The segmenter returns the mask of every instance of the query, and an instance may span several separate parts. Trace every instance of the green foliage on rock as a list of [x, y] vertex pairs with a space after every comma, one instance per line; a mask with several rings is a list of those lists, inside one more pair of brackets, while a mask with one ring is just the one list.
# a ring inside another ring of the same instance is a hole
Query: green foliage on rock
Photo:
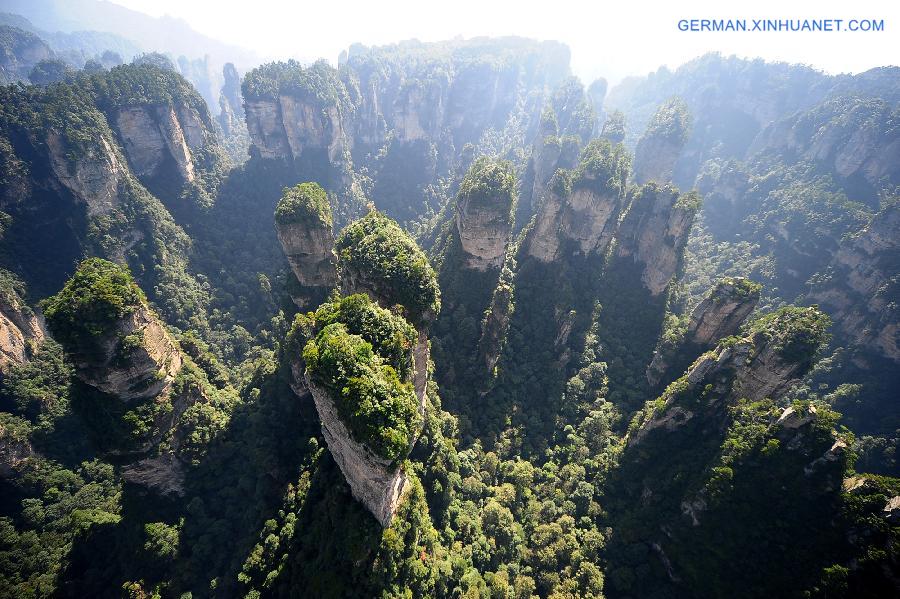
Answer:
[[312, 182], [306, 182], [283, 190], [281, 199], [278, 203], [275, 210], [275, 219], [277, 224], [308, 224], [314, 226], [331, 228], [333, 223], [331, 209], [326, 192], [319, 184]]
[[488, 157], [480, 157], [472, 165], [467, 172], [460, 185], [458, 196], [458, 201], [467, 201], [477, 206], [482, 205], [494, 206], [498, 204], [502, 207], [511, 207], [516, 189], [516, 178], [512, 164], [508, 161], [493, 160]]
[[749, 325], [749, 332], [755, 336], [760, 335], [769, 343], [774, 342], [779, 354], [787, 361], [798, 363], [811, 363], [818, 352], [830, 339], [828, 331], [832, 320], [816, 306], [808, 307], [786, 306], [756, 320]]
[[402, 380], [409, 380], [412, 374], [411, 349], [416, 344], [418, 335], [414, 327], [402, 317], [380, 307], [364, 294], [354, 294], [324, 304], [315, 311], [315, 324], [320, 328], [336, 323], [342, 323], [350, 333], [358, 335], [371, 344], [375, 352], [388, 364], [395, 368]]
[[433, 318], [440, 310], [440, 292], [435, 273], [427, 258], [411, 237], [394, 221], [376, 210], [372, 210], [369, 214], [353, 223], [343, 230], [336, 241], [335, 248], [339, 258], [339, 267], [350, 275], [372, 283], [374, 293], [390, 305], [401, 305], [414, 324], [421, 324]]
[[627, 150], [620, 144], [615, 144], [604, 138], [599, 138], [591, 141], [582, 151], [578, 167], [575, 172], [572, 184], [573, 188], [586, 187], [598, 193], [606, 193], [614, 195], [620, 195], [624, 194], [631, 163], [631, 157]]
[[127, 268], [100, 258], [91, 258], [81, 263], [75, 273], [58, 294], [46, 300], [43, 305], [44, 313], [55, 336], [62, 342], [76, 347], [90, 344], [97, 337], [109, 336], [120, 321], [146, 302], [146, 297], [136, 285]]
[[326, 106], [330, 106], [349, 103], [349, 98], [346, 89], [338, 76], [338, 72], [325, 61], [321, 60], [305, 68], [296, 60], [268, 63], [254, 69], [246, 74], [242, 82], [242, 92], [245, 99], [252, 100], [276, 98], [280, 94], [293, 95], [318, 102]]
[[420, 423], [417, 399], [411, 382], [402, 382], [395, 369], [373, 352], [372, 345], [360, 336], [348, 333], [346, 327], [338, 322], [326, 326], [304, 347], [303, 356], [311, 380], [325, 389], [333, 400], [341, 417], [356, 440], [364, 444], [382, 458], [395, 462], [405, 457], [411, 449], [411, 441]]
[[669, 100], [658, 109], [651, 120], [645, 133], [645, 137], [659, 137], [675, 143], [683, 143], [690, 133], [692, 124], [690, 115], [687, 105], [683, 99], [676, 97]]

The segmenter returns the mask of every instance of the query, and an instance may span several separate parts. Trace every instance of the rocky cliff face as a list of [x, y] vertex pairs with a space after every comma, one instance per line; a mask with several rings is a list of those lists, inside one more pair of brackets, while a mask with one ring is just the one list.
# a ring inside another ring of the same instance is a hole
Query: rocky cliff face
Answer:
[[262, 158], [297, 160], [307, 150], [322, 151], [332, 163], [339, 160], [348, 141], [344, 133], [343, 117], [338, 105], [322, 106], [306, 98], [296, 97], [286, 92], [274, 98], [262, 98], [245, 101], [246, 120], [252, 144], [251, 149]]
[[48, 45], [36, 35], [15, 27], [3, 25], [0, 29], [0, 77], [0, 83], [6, 84], [21, 81], [28, 82], [28, 76], [34, 66], [41, 61], [52, 57], [52, 52]]
[[19, 297], [13, 293], [6, 297], [0, 297], [0, 376], [11, 367], [25, 363], [30, 357], [33, 347], [42, 342], [46, 335], [43, 319], [26, 307]]
[[612, 239], [623, 202], [621, 195], [613, 190], [599, 190], [586, 180], [569, 187], [564, 183], [565, 174], [557, 173], [550, 185], [537, 216], [534, 228], [526, 240], [527, 254], [547, 264], [561, 257], [566, 249], [570, 248], [575, 253], [583, 255], [602, 255]]
[[900, 184], [900, 134], [890, 124], [893, 117], [889, 103], [882, 100], [839, 95], [822, 103], [809, 110], [771, 124], [757, 136], [748, 152], [775, 151], [795, 160], [804, 159], [822, 164], [840, 180], [864, 181], [875, 193], [886, 185]]
[[80, 351], [72, 354], [77, 376], [85, 383], [101, 391], [115, 396], [126, 402], [138, 401], [154, 397], [166, 390], [181, 369], [182, 357], [174, 341], [156, 316], [144, 304], [121, 320], [104, 336], [95, 340], [97, 347], [91, 352]]
[[477, 161], [464, 181], [456, 202], [456, 226], [464, 256], [464, 263], [467, 268], [483, 271], [491, 269], [499, 269], [503, 261], [512, 231], [512, 214], [514, 199], [515, 176], [503, 165], [496, 165], [483, 161]]
[[638, 142], [635, 152], [634, 169], [634, 179], [637, 184], [642, 185], [652, 181], [662, 185], [671, 181], [679, 156], [686, 142], [690, 126], [690, 118], [687, 113], [687, 108], [683, 101], [673, 100], [663, 105], [654, 116], [645, 133]]
[[636, 149], [634, 167], [634, 179], [637, 184], [644, 184], [652, 181], [663, 184], [671, 181], [674, 170], [682, 145], [664, 138], [646, 136], [641, 138]]
[[718, 340], [736, 334], [743, 323], [752, 312], [760, 298], [760, 286], [742, 277], [734, 278], [729, 277], [718, 282], [703, 301], [695, 307], [681, 342], [670, 347], [662, 347], [658, 349], [647, 371], [648, 382], [653, 386], [665, 381], [663, 376], [680, 366], [688, 366], [687, 360], [713, 347]]
[[638, 444], [655, 429], [676, 430], [696, 416], [708, 417], [708, 413], [742, 399], [754, 401], [781, 396], [811, 369], [813, 356], [824, 340], [828, 319], [816, 307], [784, 309], [762, 319], [749, 330], [746, 335], [735, 342], [724, 342], [698, 358], [681, 379], [669, 387], [660, 399], [661, 405], [648, 412], [641, 426], [629, 439], [629, 445]]
[[223, 68], [223, 76], [224, 82], [219, 95], [220, 114], [218, 120], [225, 137], [232, 136], [245, 126], [245, 115], [241, 90], [241, 84], [240, 77], [233, 63], [226, 63]]
[[295, 295], [294, 300], [301, 308], [306, 307], [309, 302], [315, 299], [324, 299], [324, 294], [337, 285], [336, 256], [333, 249], [334, 245], [331, 209], [327, 195], [321, 187], [314, 183], [303, 183], [291, 188], [285, 188], [275, 211], [275, 227], [278, 238], [297, 280], [304, 289], [301, 295]]
[[900, 311], [897, 307], [898, 285], [896, 274], [898, 270], [898, 251], [900, 247], [900, 206], [892, 205], [879, 212], [860, 233], [843, 241], [830, 266], [828, 278], [815, 283], [808, 296], [809, 301], [818, 302], [829, 311], [841, 333], [861, 346], [867, 346], [896, 362], [900, 362]]
[[80, 154], [77, 160], [70, 160], [69, 156], [73, 150], [70, 143], [60, 134], [51, 130], [46, 141], [51, 168], [57, 180], [81, 203], [85, 204], [89, 216], [104, 216], [118, 206], [118, 187], [125, 174], [125, 170], [108, 140], [102, 137]]
[[760, 298], [760, 287], [741, 277], [724, 279], [718, 283], [704, 300], [696, 307], [692, 313], [685, 337], [689, 342], [703, 346], [710, 346], [720, 339], [735, 334], [746, 319], [754, 309]]
[[[355, 498], [373, 514], [382, 526], [388, 527], [401, 501], [409, 478], [402, 468], [402, 460], [389, 458], [378, 453], [363, 440], [357, 437], [342, 416], [336, 401], [343, 401], [315, 382], [302, 356], [295, 352], [291, 358], [292, 390], [301, 398], [311, 398], [319, 416], [324, 436], [330, 452], [344, 475]], [[410, 448], [414, 445], [420, 432], [425, 410], [429, 360], [429, 341], [424, 332], [420, 331], [412, 338], [416, 341], [407, 350], [403, 361], [411, 365], [407, 380], [412, 383], [419, 425], [412, 429], [406, 446]], [[304, 331], [295, 326], [291, 333], [306, 342], [308, 336], [316, 334], [314, 328]], [[369, 317], [377, 319], [379, 315], [370, 313]], [[292, 340], [289, 345], [295, 345]]]
[[663, 292], [678, 268], [689, 233], [699, 206], [699, 200], [695, 194], [681, 194], [671, 186], [661, 187], [651, 182], [636, 192], [618, 233], [617, 255], [621, 258], [631, 258], [641, 270], [641, 281], [654, 297]]
[[[409, 478], [400, 465], [377, 455], [366, 445], [357, 441], [339, 416], [334, 401], [325, 390], [315, 385], [305, 373], [300, 384], [296, 376], [300, 366], [296, 364], [292, 367], [295, 373], [294, 391], [300, 395], [311, 394], [322, 425], [322, 431], [330, 452], [344, 475], [351, 489], [353, 496], [371, 512], [384, 528], [389, 525], [399, 505]], [[420, 416], [424, 416], [427, 379], [428, 341], [424, 334], [420, 334], [419, 341], [412, 350], [414, 369], [413, 382], [419, 407]], [[417, 430], [409, 445], [414, 445], [420, 431]]]
[[304, 223], [287, 223], [276, 225], [277, 236], [294, 273], [301, 285], [312, 287], [334, 287], [337, 282], [337, 275], [335, 269], [335, 258], [333, 250], [334, 241], [333, 234], [330, 227], [314, 227]]
[[118, 109], [113, 116], [112, 123], [118, 133], [131, 168], [139, 178], [158, 176], [168, 160], [174, 163], [177, 174], [184, 183], [194, 182], [196, 174], [192, 152], [198, 150], [203, 144], [205, 128], [196, 110], [184, 105], [162, 106], [128, 106]]

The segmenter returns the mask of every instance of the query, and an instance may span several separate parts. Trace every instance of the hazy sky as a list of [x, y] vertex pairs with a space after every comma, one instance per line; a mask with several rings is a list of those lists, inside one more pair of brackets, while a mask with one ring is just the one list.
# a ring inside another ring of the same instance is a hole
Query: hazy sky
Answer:
[[[184, 19], [196, 30], [225, 41], [250, 48], [267, 58], [325, 58], [334, 62], [340, 50], [352, 43], [381, 44], [412, 38], [430, 41], [459, 37], [513, 35], [563, 41], [571, 47], [573, 71], [587, 81], [601, 75], [613, 81], [630, 74], [645, 74], [664, 64], [674, 68], [693, 57], [711, 51], [809, 64], [829, 72], [858, 72], [876, 66], [900, 63], [900, 2], [888, 0], [777, 0], [648, 2], [644, 0], [539, 0], [448, 0], [434, 1], [296, 0], [292, 1], [260, 0], [111, 0], [116, 3], [156, 16], [167, 14]], [[885, 31], [878, 33], [845, 32], [781, 33], [680, 32], [677, 21], [691, 18], [798, 19], [884, 19]]]

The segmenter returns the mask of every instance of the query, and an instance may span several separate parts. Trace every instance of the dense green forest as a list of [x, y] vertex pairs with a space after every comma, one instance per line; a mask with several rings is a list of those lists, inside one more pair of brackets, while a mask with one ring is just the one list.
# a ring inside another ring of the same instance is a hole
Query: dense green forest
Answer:
[[272, 62], [240, 76], [226, 67], [218, 117], [177, 65], [162, 54], [140, 55], [127, 64], [101, 52], [76, 65], [19, 20], [4, 18], [0, 31], [5, 86], [0, 87], [0, 597], [442, 597], [489, 598], [888, 597], [900, 593], [900, 410], [895, 399], [900, 385], [900, 68], [885, 67], [857, 75], [829, 76], [807, 67], [710, 55], [613, 86], [570, 76], [568, 49], [560, 43], [507, 38], [349, 48], [337, 63]]

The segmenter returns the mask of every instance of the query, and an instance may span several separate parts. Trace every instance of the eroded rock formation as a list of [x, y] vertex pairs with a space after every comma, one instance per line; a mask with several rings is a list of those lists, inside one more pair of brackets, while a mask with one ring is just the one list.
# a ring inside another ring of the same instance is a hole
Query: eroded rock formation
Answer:
[[886, 185], [898, 185], [900, 179], [900, 135], [890, 124], [892, 117], [891, 104], [882, 100], [853, 96], [836, 96], [808, 110], [771, 124], [758, 135], [750, 149], [750, 153], [775, 150], [793, 159], [805, 159], [822, 164], [839, 179], [865, 181], [874, 192]]
[[637, 145], [635, 152], [634, 169], [634, 180], [639, 186], [652, 181], [662, 185], [671, 181], [675, 169], [675, 165], [684, 146], [690, 129], [690, 120], [685, 103], [678, 98], [665, 104], [657, 111]]
[[43, 341], [46, 335], [43, 321], [41, 317], [30, 310], [14, 292], [4, 296], [0, 296], [0, 376], [11, 367], [26, 362], [30, 357], [32, 349]]
[[[333, 250], [334, 244], [331, 211], [327, 196], [321, 187], [313, 183], [304, 183], [291, 188], [286, 188], [276, 210], [275, 216], [277, 236], [292, 269], [300, 285], [307, 288], [331, 289], [337, 285], [336, 257]], [[314, 292], [300, 297], [295, 297], [295, 301], [303, 308], [314, 295], [320, 295]]]
[[[251, 140], [251, 153], [266, 159], [296, 160], [301, 158], [307, 151], [324, 155], [330, 163], [335, 163], [342, 159], [344, 149], [352, 146], [352, 138], [345, 134], [345, 111], [338, 99], [330, 95], [326, 98], [318, 96], [314, 91], [305, 89], [284, 89], [264, 94], [254, 94], [251, 88], [245, 87], [244, 92], [245, 100], [244, 105], [248, 130]], [[336, 88], [342, 85], [336, 78], [336, 73], [331, 73], [330, 84]], [[317, 65], [313, 69], [328, 70], [327, 66]], [[333, 90], [335, 97], [339, 92]]]
[[497, 269], [501, 266], [510, 238], [512, 227], [512, 213], [515, 189], [515, 177], [510, 167], [503, 163], [492, 163], [486, 160], [479, 160], [473, 166], [463, 183], [456, 202], [456, 226], [463, 252], [466, 267], [477, 270]]
[[566, 252], [583, 255], [603, 255], [614, 235], [619, 214], [624, 204], [624, 175], [627, 170], [627, 159], [620, 147], [613, 147], [606, 141], [596, 142], [585, 149], [579, 169], [574, 173], [559, 170], [553, 177], [537, 215], [534, 227], [525, 242], [527, 254], [545, 263], [555, 261]]
[[697, 194], [681, 194], [671, 186], [661, 187], [653, 182], [642, 187], [636, 192], [618, 233], [617, 255], [621, 258], [630, 257], [641, 270], [641, 281], [654, 297], [664, 291], [678, 268], [688, 236], [700, 203]]
[[647, 379], [653, 387], [664, 380], [664, 376], [679, 365], [688, 366], [684, 359], [691, 360], [695, 356], [713, 347], [718, 340], [737, 333], [741, 325], [754, 309], [760, 297], [760, 286], [744, 278], [733, 278], [729, 277], [718, 282], [703, 301], [694, 308], [685, 333], [680, 343], [658, 349], [647, 371]]
[[676, 430], [700, 413], [706, 417], [715, 408], [731, 405], [739, 399], [757, 401], [767, 398], [778, 398], [811, 369], [814, 355], [824, 341], [829, 319], [815, 307], [805, 308], [789, 307], [762, 318], [752, 325], [745, 336], [733, 342], [724, 342], [697, 359], [684, 376], [668, 388], [660, 399], [661, 405], [648, 413], [640, 427], [629, 439], [629, 445], [639, 444], [655, 429]]
[[[425, 411], [429, 361], [429, 340], [423, 331], [417, 331], [403, 319], [378, 306], [366, 295], [354, 295], [323, 305], [314, 315], [297, 317], [288, 339], [293, 390], [300, 398], [311, 398], [316, 408], [328, 448], [350, 486], [353, 496], [369, 510], [384, 527], [388, 526], [401, 500], [409, 479], [401, 463], [414, 445], [420, 433]], [[398, 394], [410, 393], [408, 400], [395, 399], [380, 394], [369, 397], [366, 402], [391, 401], [410, 401], [404, 405], [393, 404], [397, 420], [379, 421], [394, 432], [401, 426], [407, 436], [401, 446], [384, 444], [380, 431], [373, 433], [369, 416], [347, 415], [356, 396], [348, 395], [345, 378], [355, 366], [346, 364], [335, 372], [318, 363], [318, 348], [330, 342], [320, 340], [323, 335], [343, 334], [361, 337], [371, 343], [376, 370], [368, 371], [371, 376], [380, 377], [378, 370], [383, 362], [396, 366], [400, 379], [394, 383], [382, 379], [380, 385], [408, 385], [395, 388]], [[356, 417], [365, 419], [362, 429]], [[313, 351], [314, 358], [309, 358], [307, 351]], [[300, 346], [304, 344], [306, 348], [301, 355]], [[384, 337], [386, 329], [394, 332]], [[405, 410], [409, 412], [405, 417], [399, 414]]]
[[186, 183], [193, 182], [196, 175], [196, 168], [192, 153], [203, 147], [205, 127], [197, 110], [185, 105], [137, 105], [119, 108], [113, 116], [112, 123], [118, 133], [131, 168], [139, 178], [158, 176], [170, 160], [175, 166], [177, 175]]
[[[351, 489], [353, 496], [371, 512], [384, 528], [389, 525], [399, 505], [409, 477], [398, 463], [379, 456], [364, 444], [357, 441], [339, 416], [336, 405], [327, 392], [313, 383], [308, 374], [304, 374], [305, 387], [294, 382], [294, 390], [303, 394], [305, 390], [312, 396], [321, 421], [323, 434], [330, 452], [344, 475]], [[427, 378], [428, 340], [422, 333], [412, 351], [414, 370], [413, 381], [419, 408], [420, 417], [424, 415]], [[418, 428], [408, 444], [414, 445], [420, 431]]]
[[830, 266], [827, 279], [815, 283], [808, 296], [810, 301], [817, 302], [830, 311], [841, 333], [861, 346], [867, 346], [896, 362], [900, 362], [900, 310], [895, 302], [900, 284], [897, 278], [897, 253], [900, 248], [900, 205], [895, 204], [885, 208], [874, 217], [867, 227], [856, 235], [843, 241]]
[[74, 149], [61, 133], [50, 131], [46, 140], [51, 168], [56, 178], [77, 200], [85, 205], [89, 216], [99, 216], [106, 215], [118, 205], [118, 186], [125, 174], [125, 170], [120, 163], [116, 153], [107, 139], [101, 137], [86, 148], [80, 148], [78, 159], [73, 161], [68, 158]]
[[155, 397], [170, 385], [181, 368], [182, 358], [174, 341], [159, 320], [146, 305], [142, 305], [116, 323], [114, 327], [101, 337], [94, 340], [97, 346], [94, 351], [73, 353], [77, 376], [85, 383], [128, 402]]

